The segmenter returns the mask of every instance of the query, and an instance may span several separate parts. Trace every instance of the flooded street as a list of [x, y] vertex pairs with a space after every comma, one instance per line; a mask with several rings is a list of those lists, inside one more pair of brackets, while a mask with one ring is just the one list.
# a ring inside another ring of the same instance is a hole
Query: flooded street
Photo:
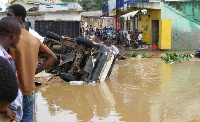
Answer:
[[[91, 121], [116, 122], [120, 121], [129, 122], [193, 122], [200, 121], [200, 99], [199, 95], [200, 89], [200, 59], [196, 58], [189, 61], [184, 61], [181, 63], [167, 64], [160, 58], [142, 58], [140, 59], [130, 59], [122, 61], [117, 61], [110, 77], [106, 79], [106, 82], [77, 85], [71, 85], [67, 83], [47, 85], [37, 87], [35, 93], [36, 100], [35, 101], [36, 107], [35, 109], [37, 122], [74, 122], [81, 121], [86, 122]], [[165, 55], [165, 53], [151, 52], [153, 54], [157, 56]]]

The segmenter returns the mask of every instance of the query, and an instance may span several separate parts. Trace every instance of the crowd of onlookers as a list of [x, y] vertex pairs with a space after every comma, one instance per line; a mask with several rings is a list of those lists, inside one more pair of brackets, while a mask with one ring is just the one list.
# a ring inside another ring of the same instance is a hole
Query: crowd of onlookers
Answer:
[[133, 48], [134, 49], [142, 48], [142, 45], [145, 43], [142, 43], [142, 32], [138, 31], [132, 32], [134, 31], [129, 31], [117, 30], [116, 32], [114, 28], [110, 26], [106, 26], [103, 28], [96, 28], [95, 26], [89, 25], [91, 26], [82, 27], [81, 30], [82, 36], [90, 39], [97, 43], [102, 43], [109, 46], [112, 44], [113, 45], [117, 45], [117, 47], [121, 47], [122, 46], [126, 48], [127, 49]]
[[[41, 43], [40, 39], [35, 34], [37, 33], [32, 33], [31, 29], [26, 25], [28, 25], [25, 19], [27, 14], [25, 7], [19, 4], [15, 4], [8, 7], [7, 16], [0, 19], [0, 122], [33, 122], [34, 108], [34, 103], [35, 75], [51, 66], [57, 59], [56, 55], [51, 51], [48, 47]], [[40, 57], [45, 59], [41, 64], [37, 65], [38, 59]]]

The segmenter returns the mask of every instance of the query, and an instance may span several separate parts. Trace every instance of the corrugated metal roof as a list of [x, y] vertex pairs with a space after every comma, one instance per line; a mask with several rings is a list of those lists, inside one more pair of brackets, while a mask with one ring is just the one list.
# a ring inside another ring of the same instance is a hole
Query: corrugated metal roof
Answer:
[[131, 16], [132, 17], [136, 15], [138, 11], [137, 9], [137, 11], [133, 11], [121, 16], [121, 17], [125, 18], [126, 21], [128, 19], [129, 21]]

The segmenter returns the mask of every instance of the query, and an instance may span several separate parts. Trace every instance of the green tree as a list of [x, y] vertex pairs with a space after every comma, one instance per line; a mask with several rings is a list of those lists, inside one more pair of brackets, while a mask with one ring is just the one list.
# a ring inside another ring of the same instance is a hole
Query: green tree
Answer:
[[108, 3], [108, 0], [60, 0], [63, 2], [79, 2], [79, 3], [83, 8], [83, 10], [90, 11], [102, 10], [103, 6], [107, 3]]
[[78, 3], [83, 7], [83, 9], [87, 11], [91, 11], [102, 10], [103, 6], [109, 1], [107, 0], [82, 0]]

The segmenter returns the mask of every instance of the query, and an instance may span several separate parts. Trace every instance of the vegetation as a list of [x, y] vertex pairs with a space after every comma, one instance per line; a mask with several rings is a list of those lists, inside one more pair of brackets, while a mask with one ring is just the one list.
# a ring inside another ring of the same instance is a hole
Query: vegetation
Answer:
[[179, 54], [177, 53], [169, 54], [167, 52], [166, 56], [163, 56], [161, 57], [163, 61], [164, 60], [167, 62], [165, 63], [172, 64], [175, 62], [181, 62], [183, 60], [191, 60], [189, 59], [194, 58], [194, 55], [192, 54], [186, 53], [188, 54]]
[[[195, 57], [194, 56], [194, 55], [189, 53], [185, 54], [181, 54], [175, 53], [172, 54], [166, 53], [166, 56], [162, 56], [161, 59], [165, 61], [166, 61], [167, 64], [172, 64], [176, 62], [180, 62], [184, 60], [189, 60]], [[138, 56], [135, 51], [129, 51], [128, 54], [131, 58], [152, 58], [153, 56], [153, 55], [146, 53], [140, 53]]]
[[79, 2], [79, 3], [83, 8], [83, 10], [89, 11], [93, 11], [102, 10], [103, 7], [107, 2], [108, 4], [108, 0], [60, 0], [63, 2]]
[[143, 56], [141, 57], [144, 58], [148, 57], [147, 53], [143, 53], [139, 55]]
[[146, 53], [140, 53], [138, 56], [135, 51], [129, 51], [128, 53], [130, 57], [134, 58], [138, 57], [145, 58], [149, 58], [153, 57], [153, 55]]
[[131, 57], [136, 58], [137, 55], [135, 51], [129, 51], [128, 53]]
[[102, 10], [103, 6], [107, 3], [108, 3], [108, 0], [82, 0], [79, 2], [81, 6], [82, 6], [84, 10], [89, 11], [93, 11]]

